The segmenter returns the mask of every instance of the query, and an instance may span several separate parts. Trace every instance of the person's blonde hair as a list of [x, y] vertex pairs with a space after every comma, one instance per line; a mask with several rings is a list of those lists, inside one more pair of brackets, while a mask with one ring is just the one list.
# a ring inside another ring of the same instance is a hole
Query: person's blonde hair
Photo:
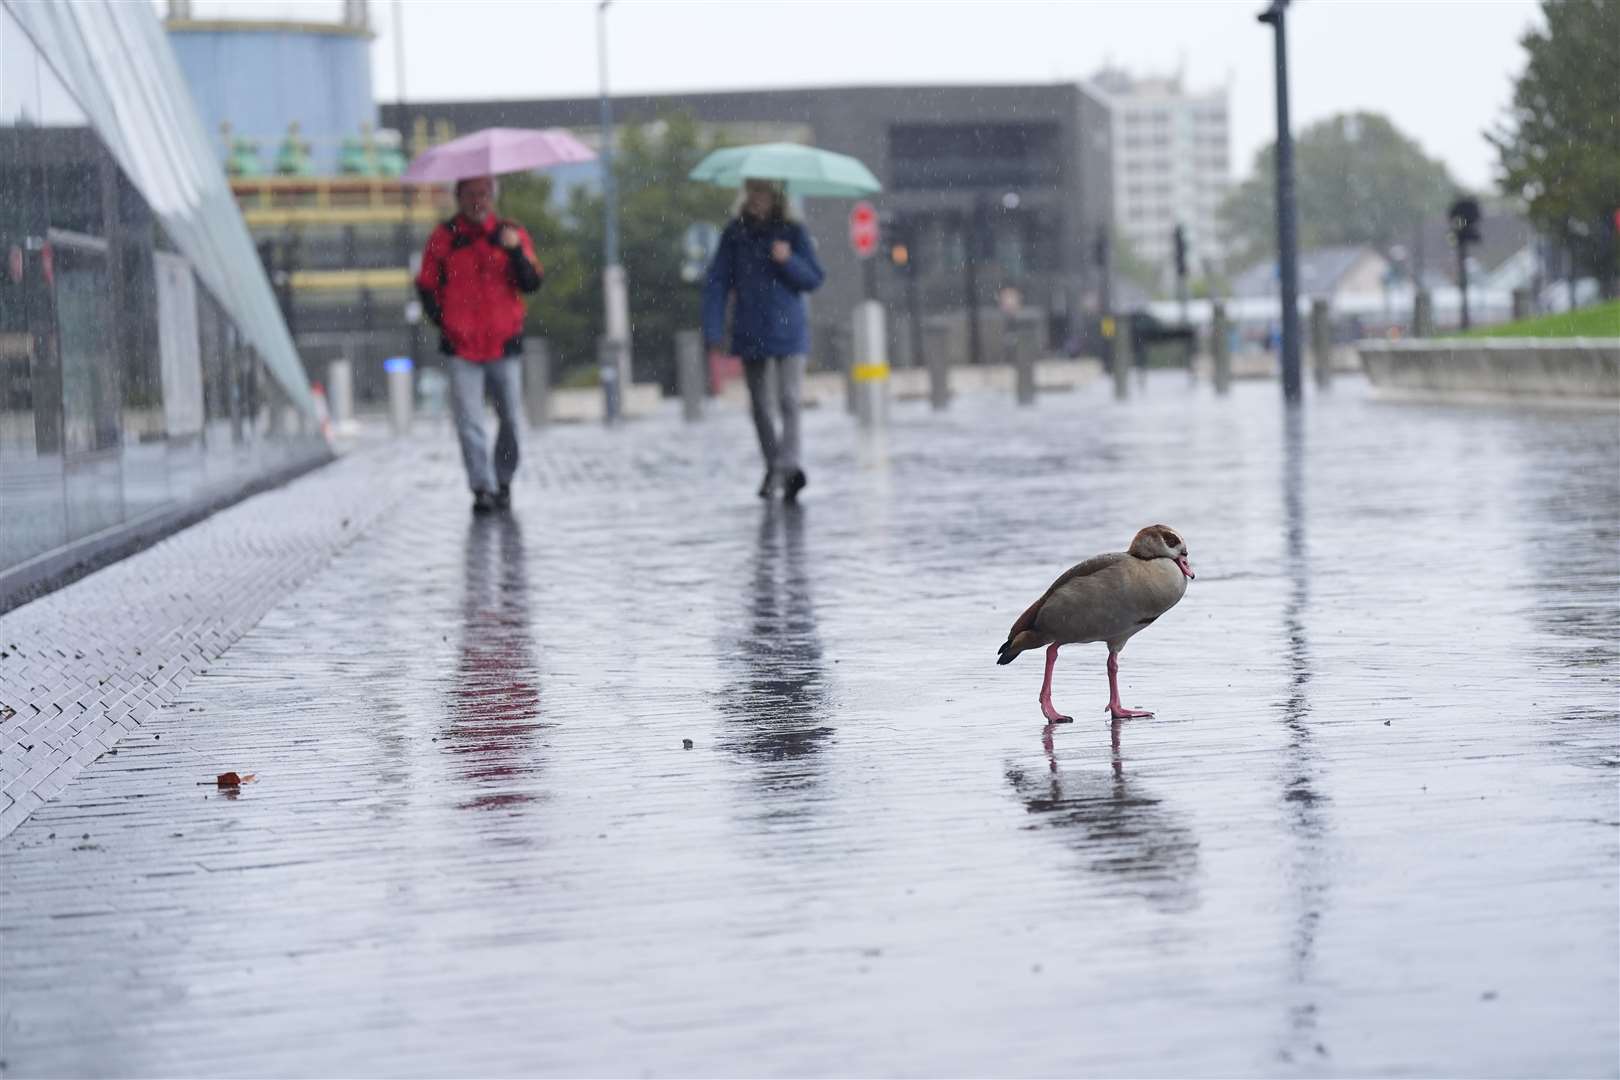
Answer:
[[[754, 178], [752, 182], [768, 185], [773, 194], [774, 202], [773, 209], [767, 220], [777, 223], [799, 220], [788, 197], [786, 183], [781, 181], [766, 180]], [[742, 219], [747, 200], [747, 184], [751, 180], [745, 179], [744, 186], [740, 189], [731, 209], [731, 218]]]

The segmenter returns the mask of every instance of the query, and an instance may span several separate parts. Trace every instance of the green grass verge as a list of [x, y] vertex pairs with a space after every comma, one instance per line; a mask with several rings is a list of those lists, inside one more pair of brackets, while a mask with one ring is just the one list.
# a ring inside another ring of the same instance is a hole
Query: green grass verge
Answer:
[[1505, 324], [1475, 328], [1463, 333], [1450, 336], [1472, 338], [1523, 337], [1553, 338], [1566, 337], [1620, 337], [1620, 301], [1613, 301], [1568, 312], [1538, 317]]

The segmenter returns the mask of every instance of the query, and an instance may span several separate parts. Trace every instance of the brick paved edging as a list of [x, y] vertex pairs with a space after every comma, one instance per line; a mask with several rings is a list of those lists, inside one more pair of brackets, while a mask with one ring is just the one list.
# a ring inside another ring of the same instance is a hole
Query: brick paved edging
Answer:
[[278, 603], [400, 502], [412, 478], [410, 469], [379, 470], [367, 462], [378, 453], [398, 453], [398, 446], [372, 445], [282, 487], [244, 500], [141, 552], [0, 616], [0, 837], [7, 835], [97, 758], [177, 696], [183, 688]]
[[246, 483], [234, 482], [207, 492], [192, 502], [164, 508], [0, 572], [0, 616], [117, 561], [126, 558], [238, 502], [283, 485], [334, 460], [331, 450], [323, 444], [312, 446], [286, 464]]

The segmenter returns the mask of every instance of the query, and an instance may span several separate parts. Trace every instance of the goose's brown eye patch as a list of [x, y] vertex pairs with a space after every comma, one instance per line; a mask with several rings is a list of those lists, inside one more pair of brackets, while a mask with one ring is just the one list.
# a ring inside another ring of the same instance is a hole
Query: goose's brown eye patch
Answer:
[[1163, 530], [1160, 535], [1164, 541], [1169, 547], [1174, 548], [1179, 547], [1182, 542], [1178, 536], [1169, 530]]

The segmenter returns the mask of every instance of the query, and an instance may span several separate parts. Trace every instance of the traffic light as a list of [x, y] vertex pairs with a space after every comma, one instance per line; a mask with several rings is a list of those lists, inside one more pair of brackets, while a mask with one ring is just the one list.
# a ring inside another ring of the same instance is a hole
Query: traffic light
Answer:
[[1449, 211], [1452, 240], [1457, 252], [1458, 268], [1458, 283], [1461, 300], [1460, 320], [1463, 329], [1468, 329], [1471, 321], [1470, 316], [1468, 284], [1467, 246], [1481, 240], [1480, 224], [1481, 212], [1478, 200], [1468, 196], [1460, 196], [1453, 203]]
[[1452, 235], [1458, 244], [1478, 243], [1481, 239], [1480, 224], [1482, 215], [1478, 199], [1464, 196], [1455, 200], [1450, 209], [1449, 214]]
[[890, 263], [897, 270], [904, 272], [912, 271], [912, 239], [910, 223], [905, 219], [897, 216], [885, 215], [882, 220], [882, 240]]
[[1174, 227], [1173, 234], [1174, 262], [1177, 278], [1185, 278], [1187, 274], [1187, 246], [1184, 226], [1178, 224]]

